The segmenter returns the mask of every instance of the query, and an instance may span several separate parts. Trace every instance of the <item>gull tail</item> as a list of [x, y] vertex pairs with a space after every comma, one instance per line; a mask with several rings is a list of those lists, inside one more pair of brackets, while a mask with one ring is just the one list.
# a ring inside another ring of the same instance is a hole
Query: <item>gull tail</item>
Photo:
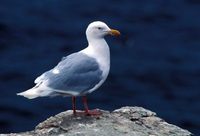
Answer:
[[49, 96], [52, 92], [52, 91], [44, 89], [40, 89], [39, 87], [34, 87], [30, 89], [20, 93], [17, 93], [17, 95], [23, 96], [29, 99], [33, 99], [39, 97]]

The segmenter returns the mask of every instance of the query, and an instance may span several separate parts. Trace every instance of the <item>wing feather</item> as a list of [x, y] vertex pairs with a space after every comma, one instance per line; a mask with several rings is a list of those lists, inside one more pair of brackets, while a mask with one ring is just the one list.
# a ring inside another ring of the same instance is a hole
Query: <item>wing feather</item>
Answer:
[[75, 53], [73, 54], [68, 56], [62, 59], [58, 64], [58, 65], [49, 71], [46, 72], [37, 78], [35, 81], [37, 84], [42, 82], [47, 86], [53, 89], [58, 90], [66, 91], [80, 93], [87, 91], [91, 89], [102, 80], [102, 71], [99, 67], [99, 65], [95, 59], [88, 56], [82, 53]]

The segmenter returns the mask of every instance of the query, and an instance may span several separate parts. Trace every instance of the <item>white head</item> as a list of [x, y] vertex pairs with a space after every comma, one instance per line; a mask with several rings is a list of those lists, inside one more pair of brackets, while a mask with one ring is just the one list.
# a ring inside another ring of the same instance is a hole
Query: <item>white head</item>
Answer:
[[96, 39], [100, 39], [104, 38], [104, 36], [108, 35], [108, 34], [116, 36], [119, 36], [120, 34], [121, 33], [117, 30], [111, 29], [103, 22], [99, 21], [95, 21], [95, 22], [90, 23], [87, 28], [86, 33], [86, 34], [88, 41], [94, 40]]

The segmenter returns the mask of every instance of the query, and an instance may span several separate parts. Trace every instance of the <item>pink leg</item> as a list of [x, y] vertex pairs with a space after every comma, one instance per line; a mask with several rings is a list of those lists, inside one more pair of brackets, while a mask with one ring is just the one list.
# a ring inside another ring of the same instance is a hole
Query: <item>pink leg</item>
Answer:
[[102, 113], [96, 110], [90, 111], [92, 110], [89, 110], [87, 102], [87, 97], [85, 96], [81, 97], [83, 98], [83, 102], [85, 110], [86, 115], [101, 115]]
[[74, 96], [72, 96], [72, 104], [73, 114], [76, 115], [76, 97]]
[[87, 102], [87, 97], [85, 96], [83, 96], [83, 102], [85, 110], [85, 113], [88, 114], [89, 112], [89, 110]]

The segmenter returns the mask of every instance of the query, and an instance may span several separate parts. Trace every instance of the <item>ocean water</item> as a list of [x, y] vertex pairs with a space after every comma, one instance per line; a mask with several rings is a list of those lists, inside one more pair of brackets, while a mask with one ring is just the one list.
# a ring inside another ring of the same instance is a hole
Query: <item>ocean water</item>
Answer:
[[[17, 1], [11, 0], [0, 1], [0, 108], [0, 133], [6, 133], [26, 131], [31, 130], [40, 122], [51, 116], [63, 111], [71, 109], [71, 98], [64, 98], [60, 97], [50, 98], [41, 98], [30, 100], [16, 95], [16, 93], [29, 89], [34, 85], [33, 81], [38, 76], [47, 70], [51, 69], [59, 62], [61, 58], [86, 47], [87, 43], [85, 36], [85, 30], [88, 24], [93, 21], [98, 20], [104, 21], [112, 28], [120, 30], [122, 34], [121, 38], [108, 37], [106, 38], [111, 50], [111, 70], [107, 80], [102, 87], [88, 96], [90, 109], [99, 108], [108, 110], [112, 110], [125, 106], [141, 106], [155, 112], [161, 117], [168, 122], [189, 130], [195, 134], [200, 136], [200, 32], [200, 2], [197, 0], [146, 0], [141, 1], [135, 0], [126, 0], [122, 1], [106, 0], [96, 1], [88, 0], [82, 1], [50, 0], [36, 0], [32, 1], [22, 0]], [[81, 99], [78, 99], [78, 110], [83, 108]]]

